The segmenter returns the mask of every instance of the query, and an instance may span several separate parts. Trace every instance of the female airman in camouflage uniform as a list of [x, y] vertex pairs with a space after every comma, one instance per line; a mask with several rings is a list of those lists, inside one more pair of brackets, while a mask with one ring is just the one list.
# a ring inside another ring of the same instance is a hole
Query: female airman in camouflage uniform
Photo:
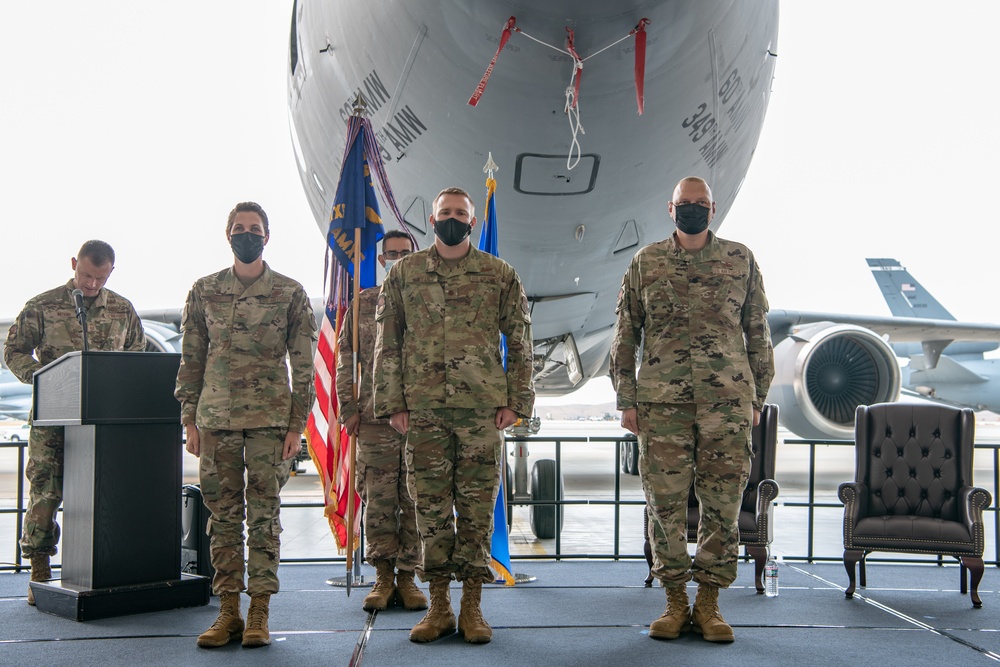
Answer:
[[[201, 490], [210, 512], [211, 561], [216, 571], [212, 590], [222, 599], [219, 619], [197, 639], [199, 647], [221, 646], [242, 635], [244, 647], [269, 644], [268, 617], [270, 595], [279, 592], [277, 573], [280, 545], [279, 492], [290, 476], [292, 458], [298, 453], [313, 394], [312, 349], [317, 329], [307, 295], [299, 283], [271, 270], [261, 256], [270, 235], [267, 216], [258, 204], [247, 202], [238, 204], [229, 215], [227, 233], [235, 256], [234, 266], [198, 280], [189, 293], [183, 315], [182, 360], [175, 393], [181, 405], [189, 452], [200, 457]], [[240, 592], [245, 586], [251, 598], [245, 631], [239, 607]], [[246, 520], [248, 556], [246, 587], [244, 583], [244, 516]], [[291, 362], [291, 387], [285, 357]]]

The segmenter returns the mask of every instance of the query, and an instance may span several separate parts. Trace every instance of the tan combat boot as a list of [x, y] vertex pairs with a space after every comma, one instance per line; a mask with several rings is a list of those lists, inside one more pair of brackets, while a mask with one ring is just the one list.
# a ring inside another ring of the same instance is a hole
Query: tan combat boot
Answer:
[[371, 592], [363, 599], [363, 609], [369, 612], [385, 610], [396, 591], [394, 583], [394, 572], [393, 563], [388, 560], [377, 560], [375, 564], [376, 570], [376, 580]]
[[243, 636], [242, 646], [249, 647], [265, 646], [271, 644], [268, 625], [270, 594], [252, 594], [247, 617], [247, 624]]
[[414, 572], [399, 570], [396, 575], [396, 591], [405, 609], [410, 610], [420, 610], [427, 609], [428, 603], [426, 596], [420, 590], [416, 585], [414, 581]]
[[[31, 565], [30, 572], [30, 581], [37, 582], [47, 581], [51, 579], [50, 556], [43, 554], [39, 554], [30, 556]], [[27, 600], [29, 605], [34, 606], [35, 602], [33, 592], [29, 584]]]
[[657, 619], [650, 624], [649, 637], [659, 639], [675, 639], [691, 627], [691, 612], [686, 587], [682, 584], [670, 586], [665, 589], [668, 602], [665, 612]]
[[410, 640], [414, 642], [430, 642], [447, 635], [451, 634], [455, 631], [456, 621], [451, 605], [450, 592], [450, 579], [442, 577], [431, 581], [429, 586], [430, 594], [430, 608], [418, 624], [413, 627], [409, 636]]
[[458, 631], [463, 635], [466, 642], [471, 643], [490, 643], [492, 636], [492, 630], [483, 617], [481, 611], [481, 597], [483, 581], [479, 579], [472, 579], [463, 581], [463, 592], [460, 613], [458, 621]]
[[233, 640], [241, 637], [244, 627], [244, 622], [240, 613], [240, 592], [231, 592], [220, 594], [220, 610], [218, 618], [208, 630], [200, 635], [197, 640], [197, 645], [204, 648], [221, 647]]
[[725, 622], [718, 607], [719, 588], [703, 584], [699, 584], [692, 614], [692, 629], [702, 634], [705, 640], [713, 642], [733, 642], [735, 638], [732, 627]]

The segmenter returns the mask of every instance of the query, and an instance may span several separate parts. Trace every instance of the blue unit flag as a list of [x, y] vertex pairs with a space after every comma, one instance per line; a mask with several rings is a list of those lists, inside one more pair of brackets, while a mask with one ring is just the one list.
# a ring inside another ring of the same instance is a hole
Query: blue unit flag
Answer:
[[345, 160], [332, 209], [327, 242], [337, 260], [347, 271], [354, 278], [354, 255], [355, 229], [361, 229], [361, 257], [359, 284], [361, 289], [376, 286], [377, 243], [385, 234], [367, 160], [364, 153], [365, 127], [360, 118], [353, 116], [349, 120], [348, 140], [352, 144]]

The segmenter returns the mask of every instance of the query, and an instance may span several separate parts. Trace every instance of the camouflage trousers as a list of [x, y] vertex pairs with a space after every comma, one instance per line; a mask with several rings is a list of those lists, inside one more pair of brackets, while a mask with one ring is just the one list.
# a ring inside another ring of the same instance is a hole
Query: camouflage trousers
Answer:
[[56, 555], [61, 528], [54, 518], [63, 497], [64, 443], [64, 426], [32, 426], [29, 432], [28, 459], [26, 474], [30, 488], [28, 507], [26, 511], [20, 545], [24, 557], [29, 558], [34, 555]]
[[[212, 564], [216, 571], [212, 584], [215, 595], [247, 589], [250, 594], [275, 594], [280, 589], [277, 574], [280, 550], [280, 491], [290, 476], [291, 460], [282, 461], [282, 451], [287, 428], [261, 428], [242, 430], [201, 430], [200, 481], [204, 501], [211, 513], [208, 531], [210, 536]], [[248, 584], [244, 587], [244, 519], [246, 519], [248, 556], [246, 566]]]
[[366, 560], [373, 565], [378, 560], [391, 560], [397, 569], [412, 572], [421, 564], [422, 554], [420, 537], [417, 531], [415, 508], [407, 487], [405, 449], [406, 437], [387, 424], [362, 424], [359, 431], [357, 453], [356, 489], [365, 504], [364, 520]]
[[492, 581], [495, 577], [489, 566], [494, 504], [498, 493], [502, 435], [495, 427], [496, 409], [447, 408], [411, 411], [406, 445], [407, 483], [416, 506], [417, 526], [423, 545], [423, 565], [416, 570], [423, 582], [443, 577]]
[[[637, 412], [639, 435], [639, 471], [651, 517], [649, 535], [654, 554], [652, 573], [664, 586], [680, 584], [690, 580], [721, 588], [727, 587], [736, 579], [739, 542], [738, 517], [743, 494], [751, 469], [750, 431], [753, 409], [726, 402], [715, 404], [639, 404]], [[693, 563], [687, 549], [688, 499], [692, 484], [700, 504], [696, 551]]]

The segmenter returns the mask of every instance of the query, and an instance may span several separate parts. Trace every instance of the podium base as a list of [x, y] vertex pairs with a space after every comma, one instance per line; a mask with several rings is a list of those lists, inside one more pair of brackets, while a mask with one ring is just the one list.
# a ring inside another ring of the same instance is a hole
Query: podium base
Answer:
[[210, 593], [210, 579], [201, 576], [181, 574], [181, 579], [175, 580], [154, 582], [125, 586], [91, 589], [56, 579], [43, 582], [30, 582], [37, 609], [43, 612], [77, 621], [86, 621], [125, 615], [204, 605], [208, 604]]

